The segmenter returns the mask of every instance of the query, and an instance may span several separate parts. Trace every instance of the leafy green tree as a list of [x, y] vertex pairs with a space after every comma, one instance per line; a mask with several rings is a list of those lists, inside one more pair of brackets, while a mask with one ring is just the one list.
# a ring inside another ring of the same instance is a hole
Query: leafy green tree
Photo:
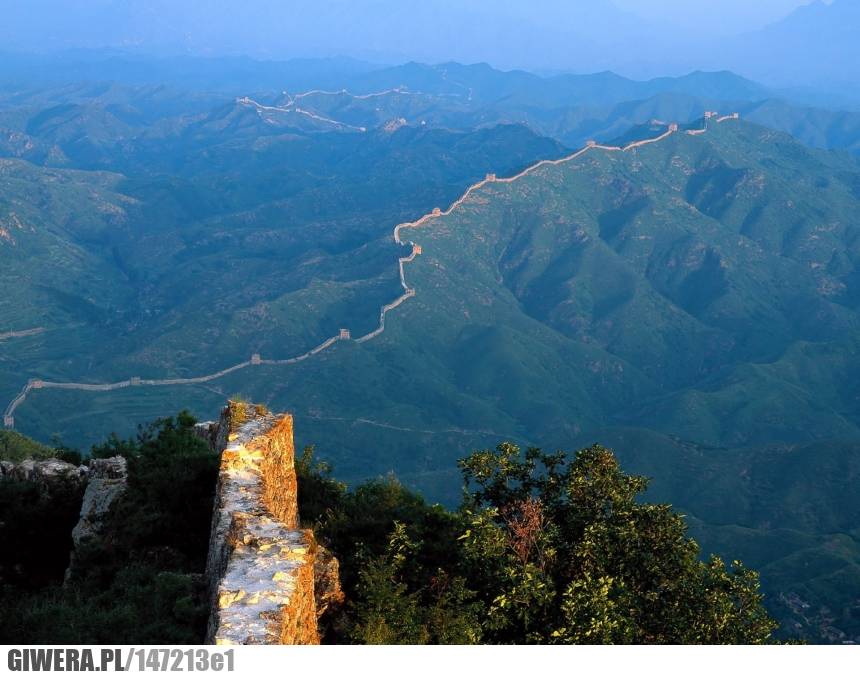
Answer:
[[15, 463], [31, 458], [37, 461], [53, 457], [58, 457], [52, 449], [31, 439], [15, 430], [0, 429], [0, 461], [7, 461]]
[[502, 444], [494, 451], [481, 451], [460, 462], [467, 485], [476, 489], [467, 497], [463, 511], [471, 522], [462, 542], [471, 573], [468, 582], [487, 609], [483, 622], [484, 639], [492, 643], [659, 643], [755, 644], [768, 642], [776, 624], [762, 606], [757, 574], [737, 562], [729, 569], [716, 557], [700, 562], [698, 545], [686, 536], [686, 526], [669, 505], [644, 503], [640, 500], [649, 480], [623, 473], [611, 451], [595, 446], [579, 451], [570, 463], [562, 452], [550, 456], [532, 447], [523, 455], [516, 446]]
[[371, 645], [420, 644], [478, 644], [481, 635], [480, 604], [474, 602], [474, 593], [467, 590], [461, 578], [450, 578], [440, 569], [425, 588], [412, 589], [406, 581], [408, 576], [403, 574], [421, 544], [410, 539], [404, 524], [396, 523], [384, 555], [376, 557], [365, 554], [359, 556], [359, 582], [356, 587], [356, 598], [349, 608], [354, 619], [347, 632], [354, 642]]

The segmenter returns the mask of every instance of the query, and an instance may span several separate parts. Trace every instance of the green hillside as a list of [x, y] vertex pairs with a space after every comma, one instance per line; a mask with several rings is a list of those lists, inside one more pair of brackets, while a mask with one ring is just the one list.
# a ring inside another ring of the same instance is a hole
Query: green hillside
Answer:
[[[653, 494], [682, 508], [704, 550], [737, 556], [761, 570], [769, 602], [786, 629], [814, 638], [824, 617], [846, 632], [860, 633], [855, 583], [860, 573], [856, 502], [850, 497], [860, 455], [858, 229], [860, 166], [849, 154], [812, 151], [784, 134], [741, 120], [728, 120], [697, 136], [681, 132], [625, 152], [591, 149], [569, 162], [540, 168], [513, 182], [488, 182], [451, 213], [401, 233], [424, 250], [404, 271], [416, 294], [388, 315], [385, 333], [363, 344], [343, 340], [311, 359], [287, 366], [259, 365], [195, 387], [129, 388], [115, 392], [33, 391], [15, 413], [17, 428], [43, 441], [58, 432], [65, 443], [86, 446], [139, 420], [187, 407], [202, 417], [212, 417], [225, 397], [236, 393], [295, 414], [297, 444], [311, 444], [350, 482], [392, 470], [432, 499], [459, 500], [455, 459], [502, 441], [570, 450], [596, 442], [613, 447], [625, 466], [654, 478]], [[124, 162], [133, 176], [36, 168], [20, 160], [6, 161], [5, 198], [9, 237], [3, 245], [20, 267], [23, 282], [8, 281], [1, 320], [14, 330], [44, 325], [46, 333], [0, 342], [5, 366], [0, 388], [9, 401], [29, 377], [94, 382], [203, 375], [245, 360], [256, 351], [266, 359], [295, 357], [347, 327], [355, 338], [376, 328], [380, 306], [401, 294], [396, 260], [404, 251], [390, 240], [394, 225], [448, 204], [484, 173], [510, 174], [538, 158], [570, 152], [518, 125], [465, 133], [413, 127], [368, 132], [313, 135], [291, 128], [259, 136], [260, 117], [232, 106], [197, 123], [200, 129], [155, 162], [133, 152]], [[779, 598], [798, 593], [812, 608], [802, 618]], [[657, 124], [631, 130], [627, 140], [658, 137], [667, 128]], [[174, 174], [145, 176], [134, 167], [157, 166]], [[53, 264], [42, 251], [58, 251]]]

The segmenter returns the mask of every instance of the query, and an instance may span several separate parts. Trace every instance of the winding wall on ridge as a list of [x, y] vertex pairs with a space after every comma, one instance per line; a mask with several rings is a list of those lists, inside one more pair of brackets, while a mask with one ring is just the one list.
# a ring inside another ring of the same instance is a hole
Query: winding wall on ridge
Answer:
[[[421, 250], [419, 246], [410, 241], [404, 243], [399, 232], [403, 229], [423, 226], [437, 218], [449, 215], [469, 198], [473, 192], [490, 183], [511, 183], [546, 165], [559, 165], [573, 160], [590, 150], [602, 150], [610, 152], [625, 152], [649, 144], [656, 143], [678, 131], [678, 125], [670, 124], [667, 131], [657, 137], [634, 142], [624, 146], [607, 146], [589, 142], [585, 147], [569, 156], [555, 160], [542, 160], [511, 177], [499, 178], [492, 174], [469, 187], [462, 196], [445, 211], [437, 209], [415, 221], [397, 225], [394, 230], [394, 241], [403, 246], [412, 246], [413, 250], [410, 256], [399, 259], [400, 279], [404, 292], [400, 297], [380, 309], [380, 320], [378, 328], [362, 337], [355, 339], [356, 344], [369, 341], [385, 331], [386, 314], [417, 293], [406, 281], [404, 265], [414, 260]], [[294, 358], [281, 360], [267, 360], [254, 355], [251, 360], [243, 362], [213, 374], [192, 378], [156, 380], [136, 378], [109, 384], [71, 383], [59, 383], [32, 379], [7, 407], [4, 414], [4, 426], [14, 428], [14, 410], [24, 402], [30, 390], [44, 388], [73, 389], [93, 391], [109, 391], [131, 386], [160, 386], [204, 383], [256, 364], [282, 365], [300, 362], [311, 357], [328, 348], [339, 340], [346, 340], [348, 335], [342, 330], [340, 334], [331, 338], [304, 354]], [[709, 120], [718, 114], [709, 112], [705, 116], [702, 129], [686, 130], [687, 134], [695, 135], [707, 132]], [[716, 123], [739, 118], [737, 113], [717, 118]], [[239, 100], [244, 103], [260, 106], [256, 102]]]

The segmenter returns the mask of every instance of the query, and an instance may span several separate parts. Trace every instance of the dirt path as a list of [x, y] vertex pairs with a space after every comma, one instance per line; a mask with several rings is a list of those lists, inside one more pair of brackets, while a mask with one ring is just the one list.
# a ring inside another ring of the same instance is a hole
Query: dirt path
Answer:
[[37, 328], [30, 329], [19, 331], [14, 331], [0, 334], [0, 341], [10, 338], [22, 337], [39, 334], [47, 330], [43, 327], [39, 327]]

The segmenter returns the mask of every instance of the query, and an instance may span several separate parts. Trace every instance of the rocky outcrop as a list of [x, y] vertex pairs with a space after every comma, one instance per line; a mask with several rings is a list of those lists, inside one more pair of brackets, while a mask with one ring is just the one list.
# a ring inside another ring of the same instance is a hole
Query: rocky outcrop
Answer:
[[106, 459], [90, 459], [88, 471], [89, 481], [83, 498], [79, 521], [71, 532], [74, 548], [70, 555], [70, 561], [65, 576], [66, 582], [70, 579], [77, 552], [88, 538], [103, 538], [105, 525], [110, 511], [125, 491], [127, 487], [127, 460], [120, 456]]
[[79, 467], [55, 458], [38, 461], [28, 459], [16, 464], [8, 462], [0, 462], [0, 478], [15, 478], [21, 481], [42, 484], [47, 491], [50, 484], [56, 481], [69, 479], [80, 480], [86, 479], [89, 471], [85, 465]]
[[220, 423], [203, 423], [197, 427], [197, 434], [221, 454], [221, 467], [216, 494], [206, 575], [213, 606], [206, 641], [210, 644], [319, 644], [317, 598], [327, 605], [340, 596], [339, 585], [331, 580], [337, 578], [337, 562], [326, 552], [328, 563], [318, 563], [320, 550], [310, 531], [299, 531], [292, 419], [289, 415], [276, 416], [253, 407], [231, 403], [223, 410]]
[[101, 535], [107, 516], [111, 508], [125, 491], [127, 486], [127, 463], [125, 458], [118, 456], [107, 459], [91, 459], [89, 466], [89, 481], [83, 500], [79, 522], [72, 531], [73, 540], [76, 550], [85, 538]]

